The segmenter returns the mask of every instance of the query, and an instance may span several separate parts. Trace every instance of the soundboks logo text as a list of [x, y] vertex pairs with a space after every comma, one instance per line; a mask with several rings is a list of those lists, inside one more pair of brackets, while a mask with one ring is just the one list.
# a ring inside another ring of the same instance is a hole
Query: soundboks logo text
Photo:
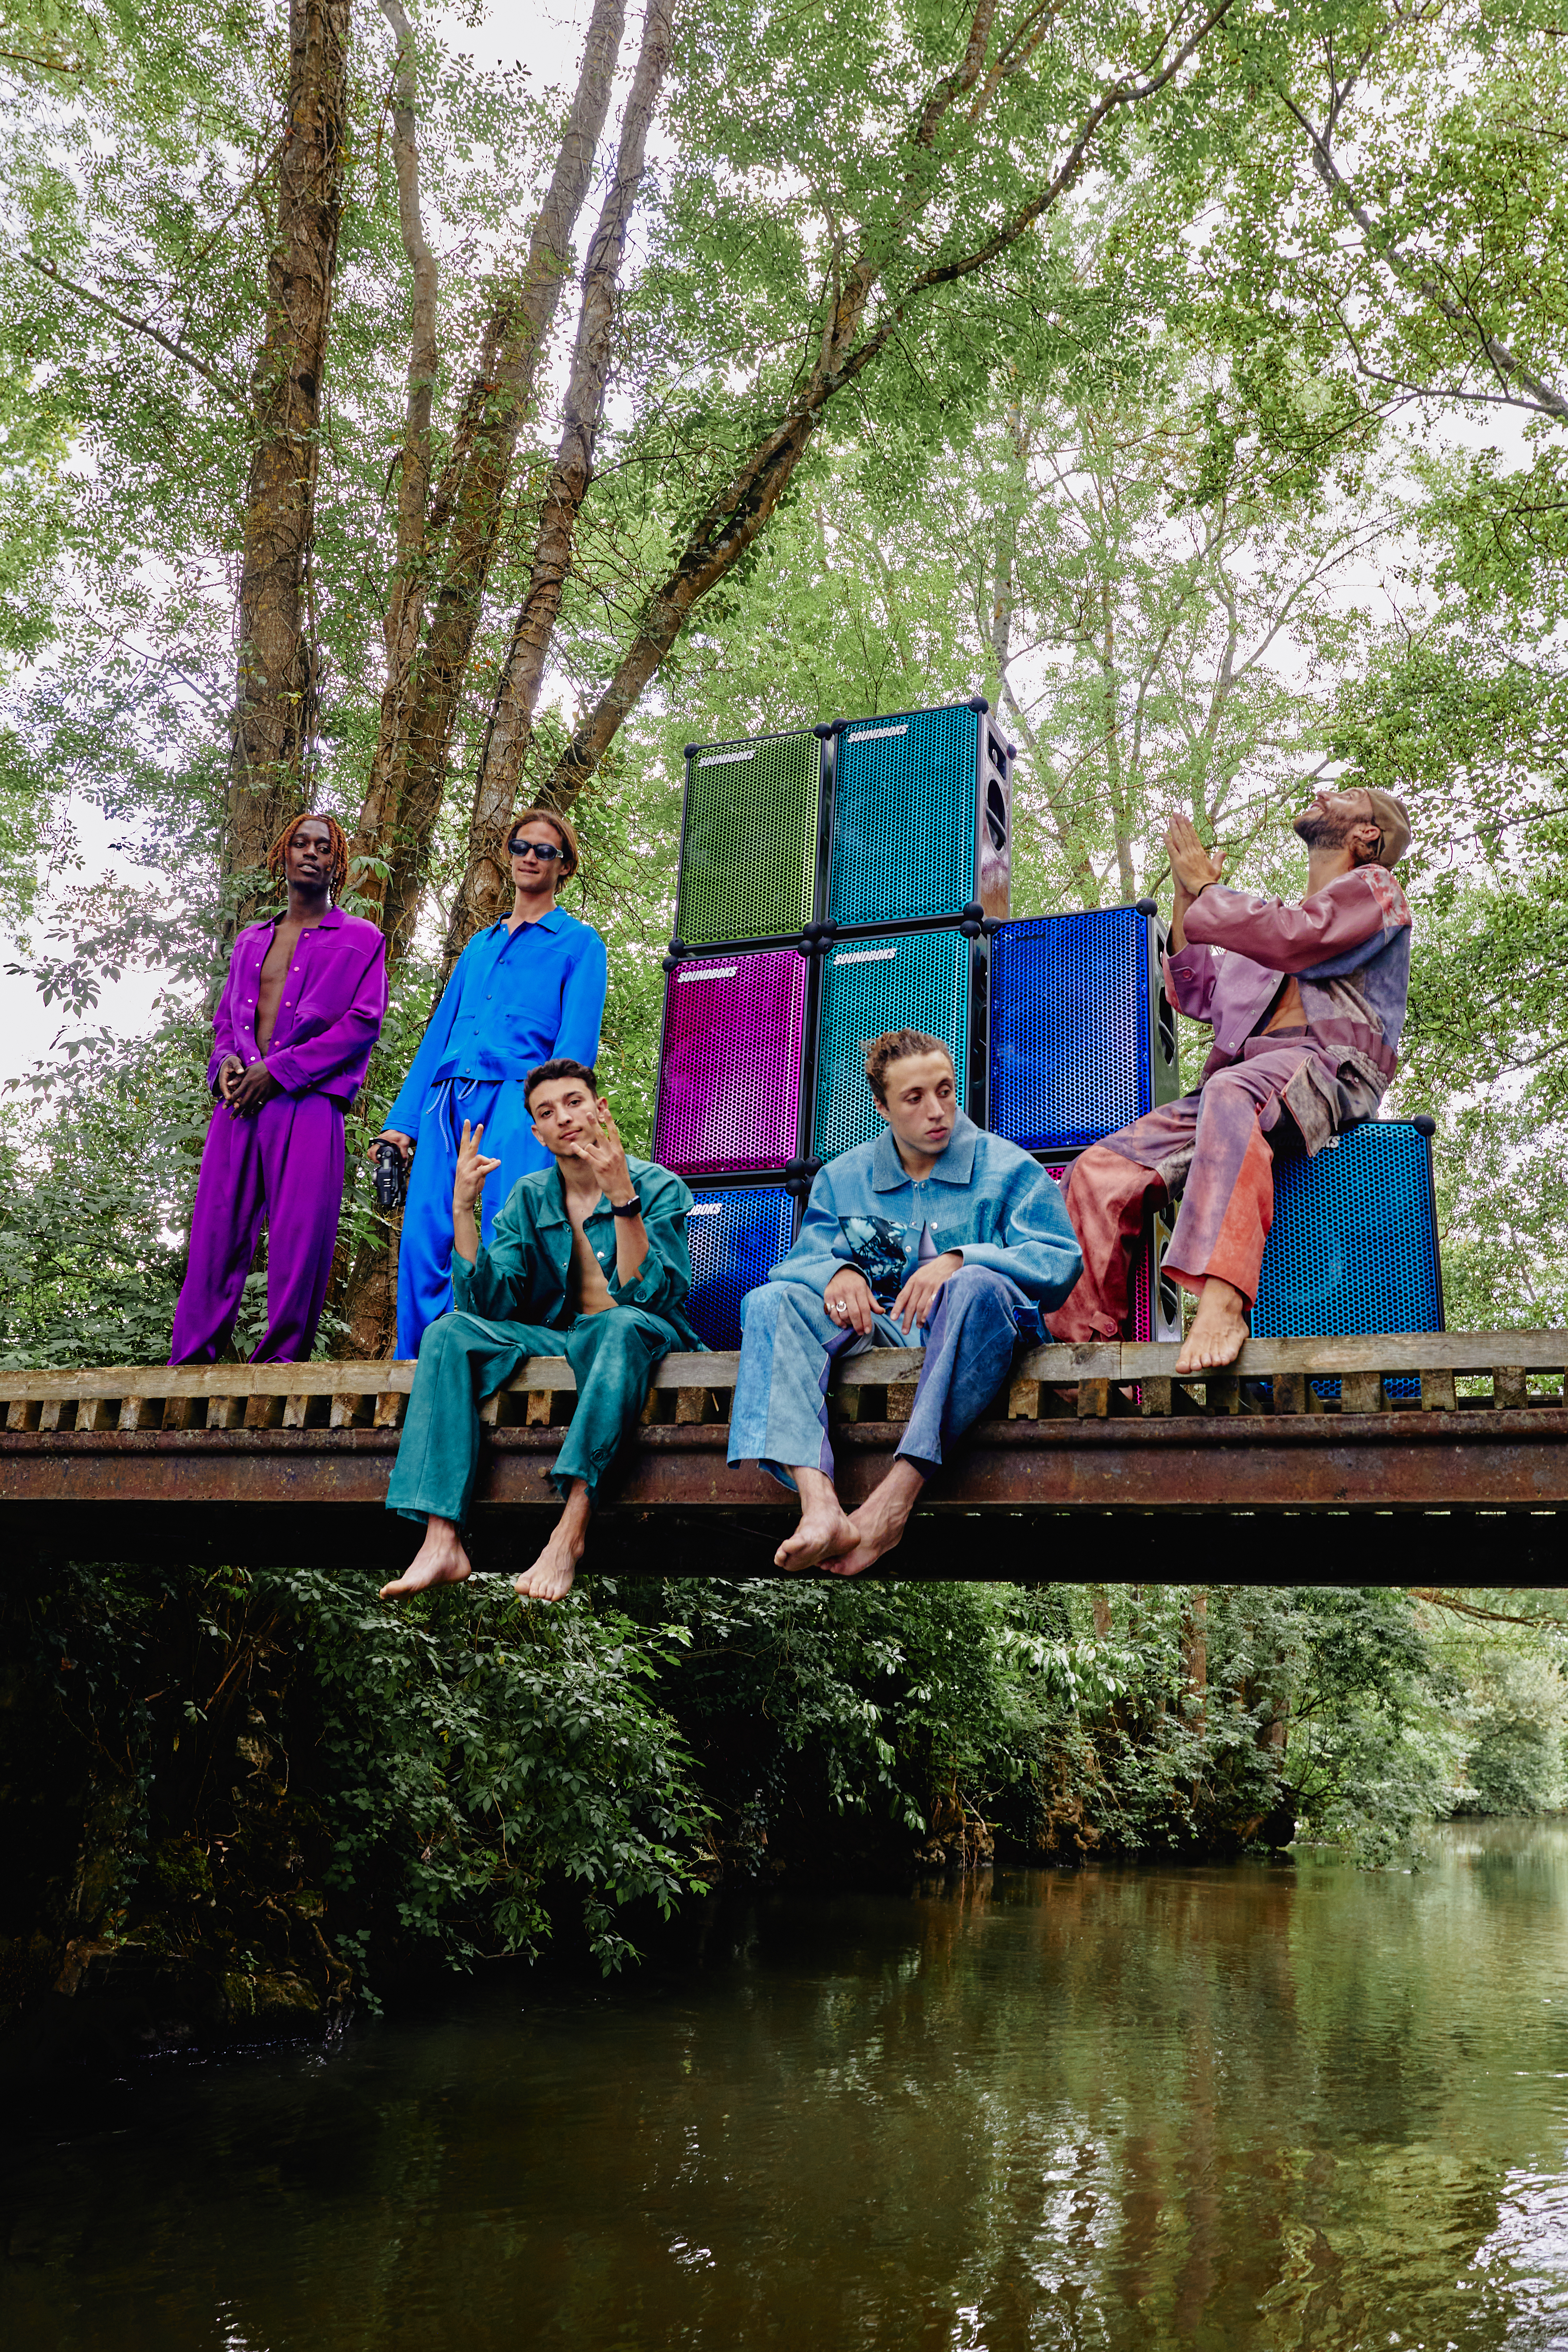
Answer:
[[832, 960], [835, 967], [877, 961], [893, 960], [898, 951], [896, 945], [884, 948], [836, 954]]
[[848, 734], [846, 740], [849, 742], [854, 743], [901, 736], [908, 732], [907, 723], [870, 729], [859, 730]]
[[721, 1202], [694, 1202], [687, 1213], [690, 1216], [699, 1216], [722, 1213], [724, 1204]]
[[754, 747], [702, 755], [698, 759], [696, 764], [700, 769], [723, 764], [752, 761], [755, 755]]
[[687, 984], [694, 982], [726, 979], [737, 975], [738, 966], [682, 971], [677, 973], [677, 984]]

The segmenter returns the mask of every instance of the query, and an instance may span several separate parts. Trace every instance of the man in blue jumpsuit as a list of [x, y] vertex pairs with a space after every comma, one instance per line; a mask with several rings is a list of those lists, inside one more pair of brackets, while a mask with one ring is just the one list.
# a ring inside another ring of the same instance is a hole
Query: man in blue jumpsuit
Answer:
[[497, 1213], [521, 1176], [554, 1164], [536, 1138], [523, 1095], [526, 1075], [542, 1063], [564, 1057], [592, 1067], [596, 1058], [606, 987], [606, 951], [600, 935], [555, 904], [559, 886], [578, 869], [579, 849], [571, 823], [552, 810], [529, 809], [515, 820], [507, 839], [515, 896], [511, 911], [469, 941], [451, 976], [382, 1132], [412, 1162], [399, 1250], [397, 1355], [416, 1357], [426, 1327], [453, 1308], [451, 1202], [464, 1122], [485, 1130], [486, 1150], [500, 1164], [500, 1178], [482, 1204], [481, 1240], [489, 1245]]

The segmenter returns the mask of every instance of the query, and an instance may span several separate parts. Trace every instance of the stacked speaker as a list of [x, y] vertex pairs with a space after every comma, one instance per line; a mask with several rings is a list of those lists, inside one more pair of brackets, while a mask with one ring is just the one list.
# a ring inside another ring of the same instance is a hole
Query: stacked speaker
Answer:
[[[1265, 1248], [1251, 1328], [1260, 1337], [1348, 1336], [1438, 1332], [1445, 1328], [1431, 1149], [1435, 1120], [1424, 1114], [1411, 1120], [1370, 1120], [1336, 1138], [1311, 1158], [1281, 1159], [1275, 1163], [1275, 1216]], [[1384, 1387], [1397, 1400], [1419, 1396], [1419, 1381], [1393, 1379]], [[1312, 1383], [1320, 1396], [1338, 1395], [1337, 1380]]]
[[[991, 1129], [1034, 1153], [1061, 1182], [1077, 1153], [1180, 1093], [1175, 1017], [1163, 994], [1161, 959], [1166, 938], [1152, 899], [1136, 905], [1000, 924], [992, 935], [987, 1098]], [[1133, 1270], [1130, 1338], [1162, 1339], [1180, 1336], [1180, 1297], [1161, 1266], [1169, 1224], [1157, 1216], [1147, 1226]]]
[[711, 1346], [738, 1345], [740, 1300], [789, 1249], [816, 1168], [879, 1131], [864, 1075], [863, 1045], [889, 1028], [918, 1027], [948, 1045], [971, 1115], [984, 1115], [987, 931], [1008, 911], [1011, 746], [991, 723], [984, 699], [961, 705], [827, 724], [784, 734], [687, 747], [675, 935], [668, 959], [653, 1155], [693, 1185], [691, 1320]]

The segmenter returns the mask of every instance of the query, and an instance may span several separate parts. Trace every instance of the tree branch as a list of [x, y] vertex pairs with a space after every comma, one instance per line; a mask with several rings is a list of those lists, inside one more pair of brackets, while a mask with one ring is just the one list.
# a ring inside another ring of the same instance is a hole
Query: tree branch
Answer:
[[242, 392], [190, 350], [143, 320], [117, 307], [100, 295], [66, 277], [53, 263], [43, 259], [28, 251], [21, 256], [27, 265], [68, 292], [156, 343], [209, 383], [243, 415], [249, 415], [249, 404]]

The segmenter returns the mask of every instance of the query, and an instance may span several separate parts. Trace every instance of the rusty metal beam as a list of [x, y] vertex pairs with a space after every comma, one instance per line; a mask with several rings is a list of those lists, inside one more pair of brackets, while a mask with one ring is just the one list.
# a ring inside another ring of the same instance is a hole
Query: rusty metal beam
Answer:
[[[1501, 1574], [1476, 1564], [1475, 1547], [1504, 1542], [1512, 1570], [1529, 1554], [1533, 1582], [1559, 1582], [1568, 1496], [1568, 1409], [1541, 1404], [1517, 1410], [984, 1422], [930, 1489], [894, 1565], [901, 1575], [1110, 1580], [1175, 1572], [1201, 1522], [1210, 1573], [1215, 1540], [1237, 1547], [1236, 1578], [1255, 1577], [1263, 1557], [1282, 1581], [1430, 1580], [1433, 1546], [1471, 1583]], [[40, 1431], [0, 1434], [0, 1525], [10, 1557], [176, 1557], [282, 1564], [363, 1551], [379, 1570], [412, 1549], [416, 1529], [384, 1514], [395, 1428]], [[760, 1471], [726, 1465], [724, 1425], [700, 1423], [645, 1427], [595, 1526], [594, 1559], [620, 1572], [763, 1574], [793, 1514], [784, 1493]], [[522, 1425], [486, 1434], [474, 1520], [480, 1565], [516, 1566], [539, 1540], [556, 1507], [547, 1478], [562, 1430]], [[837, 1429], [841, 1489], [853, 1504], [881, 1476], [901, 1433], [898, 1424], [859, 1422]]]

